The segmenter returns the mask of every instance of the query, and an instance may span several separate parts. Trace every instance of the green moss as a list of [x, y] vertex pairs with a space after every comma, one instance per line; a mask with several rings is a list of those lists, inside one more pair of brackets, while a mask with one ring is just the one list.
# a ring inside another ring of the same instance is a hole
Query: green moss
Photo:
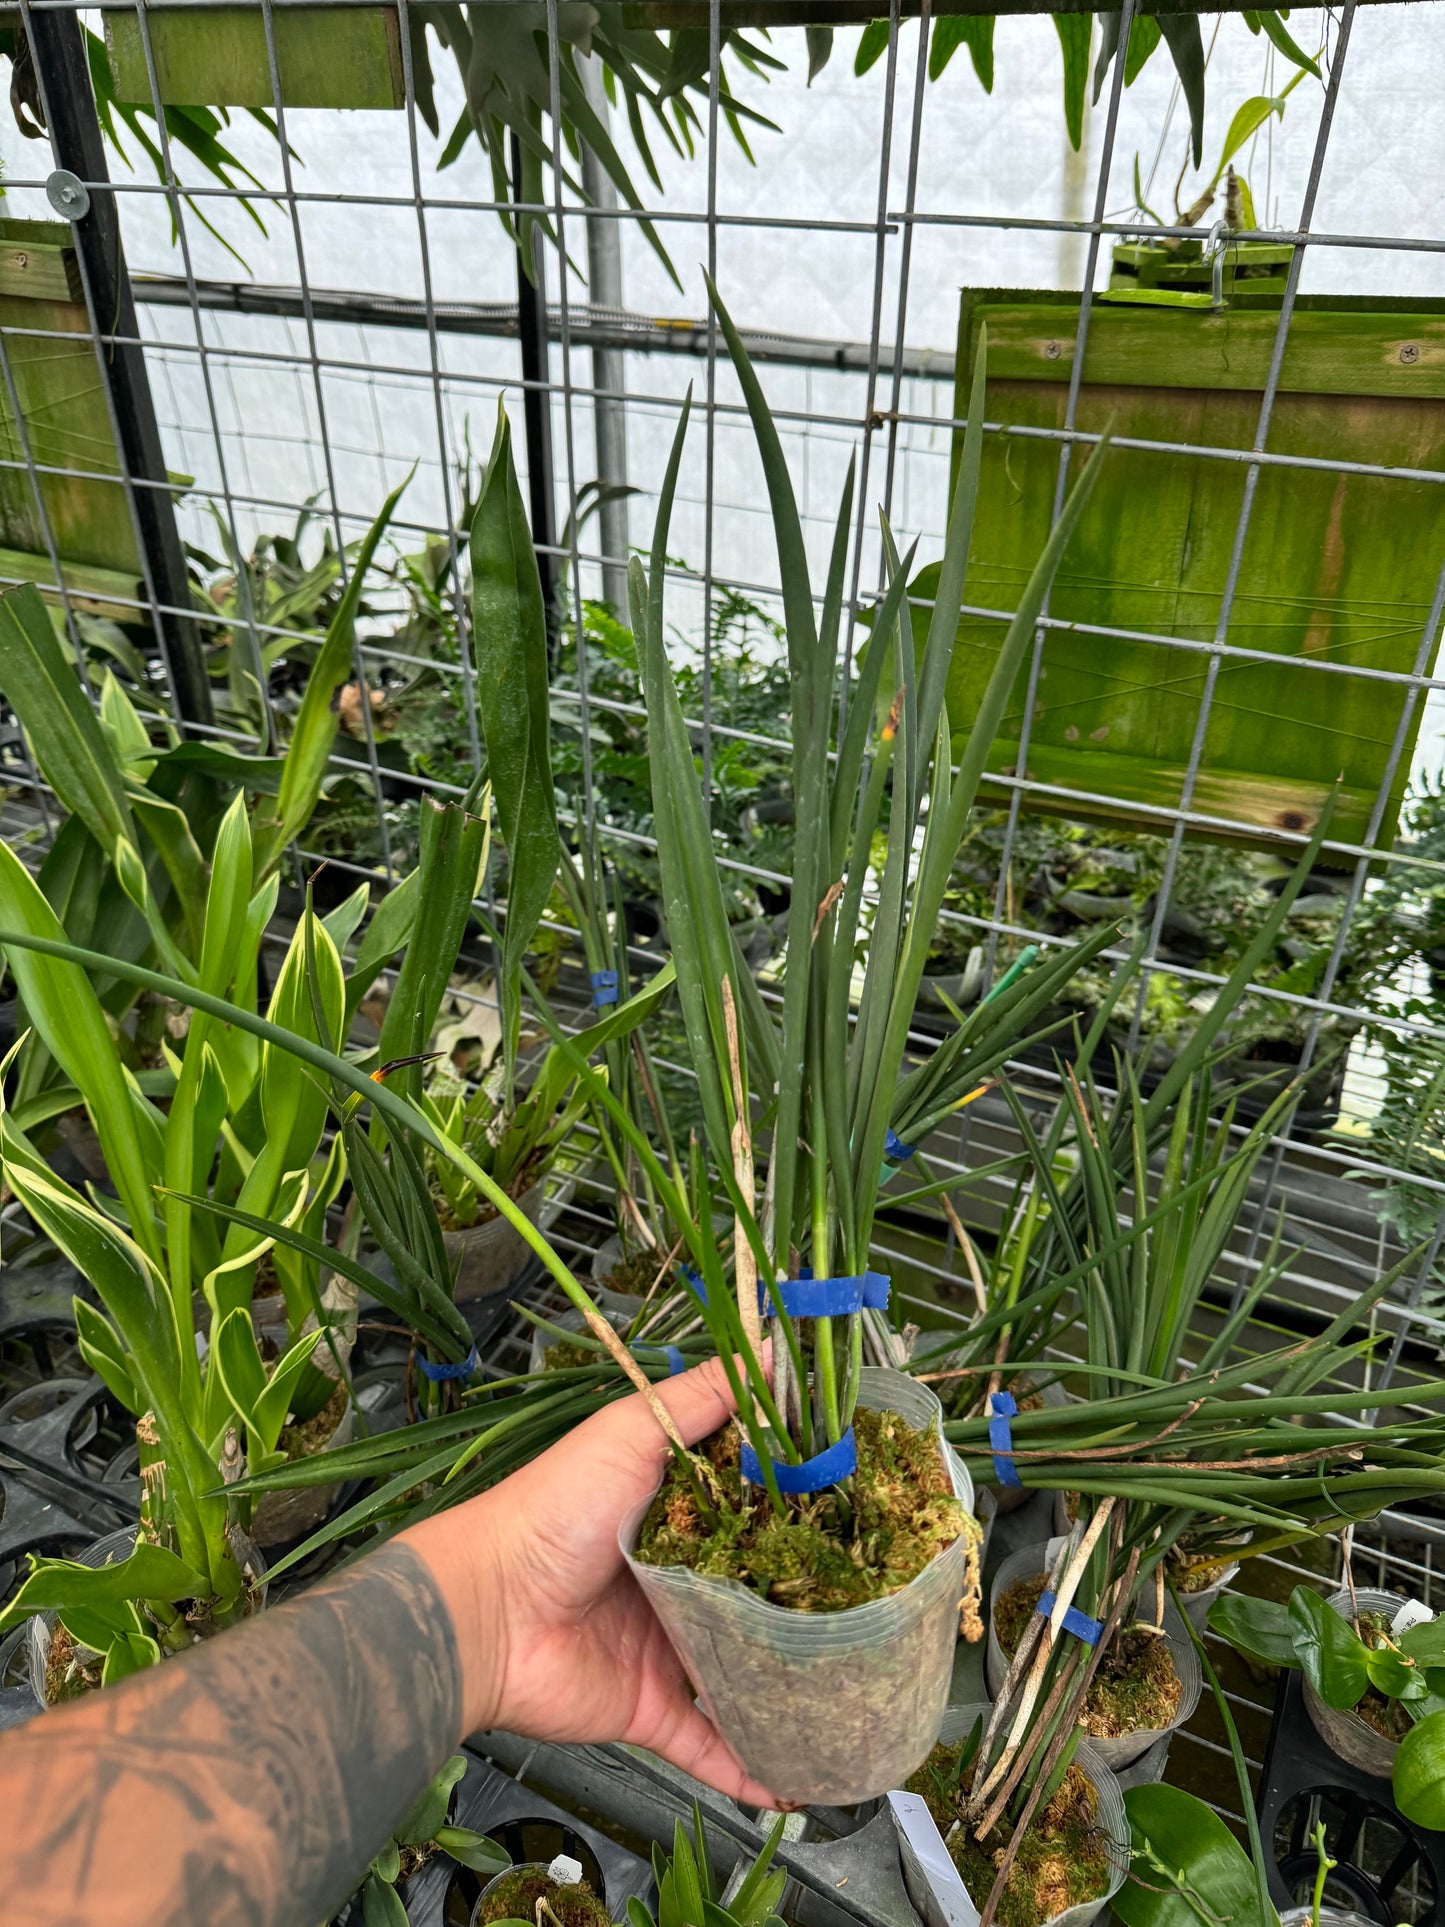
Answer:
[[610, 1927], [610, 1917], [607, 1909], [585, 1880], [564, 1886], [553, 1882], [544, 1871], [521, 1868], [502, 1876], [479, 1908], [477, 1921], [486, 1924], [506, 1919], [537, 1920], [537, 1902], [545, 1897], [548, 1909], [564, 1927]]
[[896, 1414], [858, 1410], [854, 1419], [859, 1468], [847, 1482], [845, 1505], [835, 1488], [793, 1500], [785, 1517], [775, 1516], [764, 1491], [741, 1480], [738, 1433], [729, 1425], [700, 1448], [714, 1470], [720, 1524], [713, 1530], [700, 1519], [687, 1480], [672, 1466], [642, 1525], [636, 1557], [649, 1564], [687, 1567], [703, 1574], [738, 1579], [774, 1603], [805, 1611], [835, 1611], [886, 1596], [904, 1587], [966, 1528], [967, 1515], [955, 1497], [934, 1436], [913, 1430]]
[[660, 1259], [658, 1252], [648, 1250], [639, 1250], [619, 1260], [600, 1279], [601, 1284], [619, 1294], [644, 1297], [651, 1291], [658, 1274]]
[[595, 1367], [610, 1362], [605, 1354], [568, 1341], [559, 1341], [546, 1348], [543, 1354], [544, 1370], [557, 1371], [583, 1367]]
[[[1113, 1738], [1144, 1730], [1157, 1730], [1167, 1727], [1176, 1714], [1183, 1691], [1167, 1640], [1149, 1628], [1136, 1624], [1116, 1633], [1103, 1655], [1084, 1704], [1081, 1724], [1093, 1738]], [[1011, 1658], [1036, 1607], [1046, 1581], [1040, 1573], [1009, 1587], [995, 1603], [993, 1624], [1003, 1651]]]
[[[1075, 1905], [1098, 1898], [1112, 1878], [1106, 1838], [1099, 1823], [1095, 1793], [1080, 1768], [1072, 1766], [1043, 1814], [1034, 1817], [1021, 1843], [995, 1916], [1000, 1927], [1033, 1927]], [[980, 1843], [963, 1820], [963, 1803], [972, 1786], [973, 1768], [961, 1766], [967, 1740], [948, 1746], [939, 1745], [907, 1783], [907, 1789], [924, 1799], [974, 1903], [981, 1909], [991, 1891], [1012, 1831], [1005, 1818]]]

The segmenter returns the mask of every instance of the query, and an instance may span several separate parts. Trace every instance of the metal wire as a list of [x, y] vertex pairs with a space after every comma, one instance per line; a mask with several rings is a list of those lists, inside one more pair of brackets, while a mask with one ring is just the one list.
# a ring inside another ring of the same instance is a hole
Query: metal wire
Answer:
[[[165, 124], [150, 10], [135, 8], [165, 178], [89, 182], [124, 212], [160, 197], [176, 226], [178, 272], [136, 279], [137, 333], [93, 330], [98, 368], [113, 347], [139, 342], [154, 375], [179, 370], [171, 433], [195, 437], [214, 454], [214, 471], [183, 513], [213, 503], [238, 559], [237, 618], [160, 602], [144, 552], [135, 610], [164, 664], [164, 621], [184, 615], [213, 637], [246, 635], [256, 660], [308, 632], [264, 619], [251, 602], [246, 550], [269, 516], [303, 509], [314, 459], [344, 584], [347, 546], [378, 506], [352, 494], [351, 458], [382, 454], [381, 403], [399, 397], [413, 448], [437, 475], [442, 523], [402, 501], [395, 534], [446, 540], [455, 661], [411, 654], [381, 633], [358, 638], [354, 653], [365, 761], [336, 756], [332, 768], [370, 781], [383, 869], [395, 875], [386, 797], [459, 793], [424, 771], [383, 769], [368, 692], [411, 670], [433, 672], [454, 704], [458, 745], [475, 764], [481, 747], [453, 424], [470, 403], [530, 387], [552, 406], [566, 445], [553, 556], [566, 571], [578, 688], [557, 693], [557, 715], [576, 725], [582, 765], [581, 829], [605, 848], [649, 851], [646, 832], [604, 820], [593, 761], [605, 726], [640, 722], [642, 709], [595, 686], [587, 601], [605, 566], [626, 562], [586, 535], [575, 512], [599, 405], [620, 403], [649, 436], [676, 423], [686, 360], [702, 361], [702, 454], [688, 456], [678, 500], [696, 513], [700, 545], [666, 571], [690, 624], [701, 610], [699, 712], [693, 719], [708, 806], [717, 806], [721, 752], [738, 744], [786, 752], [785, 741], [736, 724], [718, 695], [717, 619], [726, 592], [776, 608], [778, 584], [733, 537], [766, 507], [730, 477], [728, 433], [747, 413], [727, 385], [714, 317], [628, 314], [585, 304], [565, 262], [589, 223], [650, 221], [701, 248], [713, 279], [775, 235], [827, 268], [844, 239], [868, 259], [859, 296], [867, 338], [841, 342], [750, 327], [747, 268], [720, 287], [765, 375], [771, 367], [805, 369], [816, 388], [774, 396], [779, 433], [807, 479], [850, 449], [858, 461], [844, 628], [845, 692], [857, 634], [884, 581], [877, 508], [899, 524], [918, 498], [923, 534], [942, 536], [937, 480], [959, 431], [952, 347], [917, 342], [919, 236], [930, 229], [1085, 237], [1085, 259], [1062, 426], [1026, 426], [990, 416], [983, 432], [1055, 448], [1054, 519], [1062, 509], [1070, 468], [1099, 438], [1078, 425], [1101, 250], [1108, 239], [1138, 235], [1138, 221], [1106, 219], [1123, 94], [1123, 59], [1116, 59], [1100, 112], [1091, 218], [1069, 219], [927, 205], [929, 0], [923, 0], [913, 49], [902, 0], [890, 0], [876, 123], [867, 126], [869, 219], [833, 205], [734, 207], [723, 167], [722, 0], [709, 0], [706, 111], [698, 97], [699, 206], [654, 194], [651, 205], [584, 208], [571, 187], [561, 121], [563, 40], [560, 0], [545, 0], [547, 192], [535, 203], [439, 189], [419, 130], [411, 0], [397, 0], [406, 159], [380, 191], [297, 176], [275, 22], [286, 0], [259, 0], [278, 141], [263, 187], [181, 182], [176, 144]], [[1143, 643], [1202, 687], [1177, 803], [1128, 805], [1130, 819], [1168, 842], [1145, 954], [1146, 974], [1166, 969], [1192, 993], [1219, 984], [1219, 974], [1160, 960], [1186, 838], [1239, 828], [1200, 802], [1200, 779], [1220, 677], [1236, 666], [1282, 660], [1230, 633], [1260, 479], [1367, 478], [1390, 489], [1445, 483], [1445, 469], [1393, 466], [1326, 449], [1268, 448], [1308, 248], [1411, 257], [1445, 255], [1445, 236], [1311, 231], [1346, 74], [1357, 0], [1344, 0], [1296, 227], [1234, 231], [1231, 238], [1294, 245], [1249, 448], [1220, 446], [1203, 426], [1193, 439], [1119, 435], [1118, 449], [1241, 469], [1243, 489], [1212, 636], [1061, 619], [1046, 604], [1032, 639], [1016, 766], [989, 775], [1005, 816], [999, 881], [990, 916], [945, 915], [985, 944], [990, 969], [1000, 942], [1061, 943], [1011, 915], [1006, 885], [1028, 810], [1097, 811], [1123, 802], [1108, 792], [1038, 780], [1026, 767], [1045, 646]], [[1405, 1040], [1440, 1041], [1442, 1027], [1396, 1010], [1355, 1004], [1343, 975], [1348, 929], [1379, 869], [1421, 860], [1386, 846], [1393, 796], [1419, 716], [1445, 684], [1437, 669], [1445, 570], [1408, 667], [1366, 666], [1312, 652], [1288, 659], [1300, 675], [1353, 678], [1400, 705], [1365, 828], [1324, 846], [1351, 871], [1321, 977], [1308, 994], [1261, 987], [1256, 1001], [1301, 1020], [1300, 1076], [1315, 1067], [1326, 1023], [1366, 1021]], [[498, 213], [549, 219], [557, 238], [552, 364], [538, 384], [520, 380], [515, 302], [445, 300], [438, 218], [456, 212], [493, 221]], [[402, 294], [314, 285], [302, 222], [338, 214], [358, 224], [389, 209], [415, 221], [420, 263]], [[1248, 1279], [1281, 1198], [1297, 1209], [1299, 1173], [1411, 1183], [1422, 1197], [1445, 1197], [1445, 1179], [1397, 1169], [1362, 1143], [1307, 1143], [1295, 1127], [1281, 1133], [1256, 1191], [1235, 1278]], [[139, 490], [172, 488], [169, 478], [38, 461], [21, 415], [11, 353], [18, 343], [75, 337], [14, 323], [0, 329], [0, 374], [19, 429], [16, 450], [0, 467], [26, 477], [82, 674], [85, 658], [42, 489], [75, 481], [122, 488], [134, 517]], [[219, 216], [241, 199], [278, 213], [296, 257], [296, 284], [214, 280], [197, 273], [195, 207]], [[312, 416], [276, 431], [296, 474], [295, 486], [252, 484], [241, 408], [226, 425], [226, 383], [283, 374], [302, 383]], [[1400, 1306], [1381, 1388], [1411, 1345], [1435, 1341], [1424, 1296], [1439, 1267], [1432, 1248]], [[374, 448], [338, 426], [337, 384], [364, 384], [376, 421]], [[626, 385], [585, 380], [577, 350], [600, 345], [625, 349]], [[46, 812], [51, 804], [17, 737], [5, 751], [5, 776]], [[788, 879], [730, 849], [719, 860], [742, 883], [784, 886]], [[804, 487], [800, 507], [810, 540], [832, 539], [831, 509], [814, 510]], [[1205, 225], [1151, 227], [1150, 238], [1206, 238]], [[969, 619], [1000, 622], [1013, 612], [970, 601]], [[344, 352], [331, 323], [358, 329], [361, 352]], [[39, 172], [7, 177], [11, 194], [45, 185]], [[184, 309], [189, 328], [167, 337], [164, 308]], [[967, 1170], [971, 1116], [963, 1114], [957, 1167]], [[1277, 846], [1288, 859], [1306, 839], [1283, 835]], [[53, 1], [19, 0], [22, 20]], [[1120, 20], [1119, 47], [1128, 45], [1131, 2]], [[1344, 1268], [1369, 1270], [1354, 1246]]]

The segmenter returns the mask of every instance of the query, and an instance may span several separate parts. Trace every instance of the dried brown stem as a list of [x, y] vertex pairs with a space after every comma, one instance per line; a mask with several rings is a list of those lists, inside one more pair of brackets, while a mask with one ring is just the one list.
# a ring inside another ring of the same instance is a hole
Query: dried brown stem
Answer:
[[980, 1916], [979, 1927], [991, 1927], [1005, 1887], [1024, 1837], [1038, 1807], [1053, 1771], [1071, 1734], [1104, 1652], [1116, 1632], [1132, 1588], [1138, 1565], [1138, 1549], [1130, 1553], [1123, 1579], [1116, 1591], [1101, 1638], [1093, 1648], [1078, 1683], [1073, 1703], [1063, 1717], [1038, 1769], [1031, 1793], [998, 1866], [997, 1876]]

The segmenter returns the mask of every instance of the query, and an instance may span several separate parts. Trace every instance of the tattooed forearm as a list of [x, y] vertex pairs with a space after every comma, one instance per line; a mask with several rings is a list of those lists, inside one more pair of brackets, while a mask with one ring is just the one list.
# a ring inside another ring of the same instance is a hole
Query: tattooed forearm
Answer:
[[39, 1718], [0, 1744], [0, 1885], [7, 1927], [280, 1927], [312, 1927], [328, 1919], [360, 1881], [373, 1855], [457, 1742], [463, 1726], [462, 1675], [452, 1618], [426, 1563], [405, 1544], [392, 1544], [340, 1577], [130, 1682]]

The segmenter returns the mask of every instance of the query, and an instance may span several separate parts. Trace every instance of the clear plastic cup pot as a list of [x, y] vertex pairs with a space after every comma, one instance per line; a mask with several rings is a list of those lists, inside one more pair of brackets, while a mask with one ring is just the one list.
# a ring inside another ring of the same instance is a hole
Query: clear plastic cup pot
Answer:
[[[902, 1784], [930, 1751], [947, 1700], [965, 1567], [965, 1534], [940, 1554], [905, 1588], [885, 1598], [833, 1613], [796, 1612], [770, 1603], [736, 1581], [636, 1562], [631, 1554], [650, 1500], [624, 1519], [619, 1539], [632, 1571], [673, 1642], [705, 1710], [752, 1777], [779, 1799], [802, 1804], [854, 1805]], [[942, 1441], [940, 1403], [929, 1389], [893, 1369], [862, 1368], [858, 1404], [870, 1410], [895, 1412], [912, 1427], [934, 1433], [960, 1502], [972, 1510], [972, 1487], [967, 1472]]]
[[[1322, 1739], [1339, 1756], [1361, 1770], [1384, 1779], [1391, 1778], [1398, 1744], [1379, 1734], [1355, 1709], [1336, 1709], [1323, 1702], [1306, 1677], [1303, 1683], [1303, 1698], [1312, 1723]], [[1406, 1602], [1404, 1594], [1357, 1588], [1352, 1596], [1347, 1588], [1331, 1594], [1326, 1605], [1348, 1622], [1356, 1613], [1381, 1613], [1391, 1620]]]
[[[535, 1253], [510, 1220], [497, 1213], [463, 1230], [444, 1232], [443, 1239], [448, 1259], [456, 1270], [454, 1300], [459, 1304], [497, 1295], [512, 1288], [526, 1270]], [[530, 1224], [537, 1225], [545, 1198], [545, 1179], [536, 1182], [514, 1202]]]
[[[518, 1874], [534, 1874], [542, 1876], [556, 1884], [571, 1884], [571, 1881], [559, 1882], [554, 1872], [557, 1862], [550, 1863], [536, 1862], [520, 1862], [492, 1877], [482, 1888], [471, 1914], [471, 1927], [484, 1927], [489, 1902], [502, 1883], [513, 1880]], [[570, 1864], [577, 1869], [580, 1878], [581, 1867], [575, 1861]]]
[[[928, 1927], [971, 1927], [988, 1894], [970, 1894], [925, 1808], [920, 1818], [915, 1809], [905, 1827], [895, 1804], [894, 1813], [905, 1884], [909, 1897]], [[1130, 1830], [1121, 1785], [1092, 1742], [1085, 1739], [1076, 1750], [1075, 1761], [1093, 1788], [1110, 1871], [1108, 1883], [1097, 1897], [1078, 1903], [1049, 1918], [1041, 1927], [1090, 1927], [1117, 1893], [1131, 1864]], [[986, 1704], [948, 1706], [938, 1733], [938, 1743], [950, 1745], [965, 1737], [980, 1718], [986, 1727], [991, 1708]]]
[[[1126, 1768], [1165, 1735], [1183, 1725], [1193, 1714], [1202, 1690], [1202, 1676], [1197, 1654], [1182, 1617], [1168, 1598], [1164, 1605], [1163, 1631], [1182, 1690], [1175, 1715], [1167, 1725], [1158, 1729], [1142, 1728], [1128, 1734], [1110, 1737], [1090, 1736], [1089, 1742], [1102, 1762], [1116, 1772]], [[998, 1600], [1014, 1585], [1050, 1570], [1047, 1545], [1040, 1544], [1020, 1549], [1003, 1561], [994, 1579], [989, 1610], [986, 1679], [989, 1691], [996, 1699], [1009, 1669], [1010, 1655], [1005, 1652], [996, 1632], [995, 1619]]]

